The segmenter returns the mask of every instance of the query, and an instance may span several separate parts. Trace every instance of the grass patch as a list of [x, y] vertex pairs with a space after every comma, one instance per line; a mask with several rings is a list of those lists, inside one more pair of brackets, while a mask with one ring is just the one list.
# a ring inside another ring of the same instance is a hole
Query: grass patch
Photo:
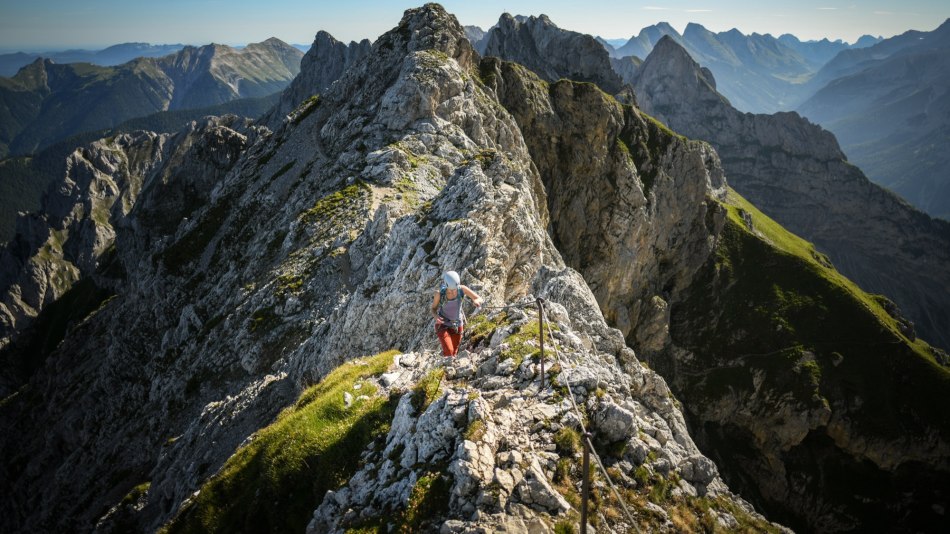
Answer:
[[304, 282], [303, 278], [301, 276], [294, 274], [283, 274], [277, 277], [276, 284], [277, 287], [276, 291], [277, 295], [284, 296], [297, 293], [302, 289]]
[[315, 94], [306, 99], [294, 112], [291, 120], [295, 125], [299, 124], [316, 110], [320, 102], [320, 94]]
[[486, 429], [486, 423], [481, 419], [474, 419], [468, 426], [463, 435], [464, 439], [469, 441], [476, 442], [480, 440], [484, 436]]
[[439, 368], [431, 371], [416, 384], [413, 389], [412, 405], [416, 414], [420, 414], [437, 398], [440, 390], [440, 386], [445, 372], [443, 368]]
[[416, 186], [410, 174], [405, 174], [393, 182], [393, 185], [397, 191], [401, 194], [404, 201], [409, 208], [414, 210], [420, 207], [418, 188]]
[[317, 201], [313, 207], [303, 212], [299, 217], [300, 222], [306, 225], [327, 222], [339, 224], [344, 222], [348, 215], [362, 203], [370, 193], [370, 187], [360, 180], [356, 183], [326, 196]]
[[151, 482], [147, 481], [136, 486], [125, 495], [119, 505], [126, 506], [132, 505], [139, 500], [142, 496], [146, 494], [150, 488]]
[[[390, 366], [397, 351], [389, 351], [374, 356], [345, 363], [326, 376], [320, 383], [304, 391], [296, 403], [282, 412], [273, 423], [258, 432], [251, 443], [238, 450], [213, 477], [203, 485], [200, 492], [162, 531], [166, 533], [205, 532], [302, 532], [327, 491], [341, 487], [359, 468], [359, 454], [371, 441], [387, 432], [395, 409], [396, 399], [375, 396], [376, 388], [366, 383], [358, 390], [352, 390], [355, 383], [383, 373]], [[357, 401], [349, 408], [344, 408], [343, 397], [346, 391], [370, 396], [369, 400]]]
[[554, 435], [554, 442], [558, 452], [562, 455], [568, 455], [572, 456], [581, 451], [582, 443], [580, 434], [576, 431], [567, 427], [563, 427]]
[[483, 341], [489, 340], [496, 330], [501, 327], [509, 324], [509, 320], [507, 314], [503, 312], [490, 318], [487, 314], [478, 314], [470, 318], [465, 326], [466, 332], [469, 342], [473, 347], [478, 345]]
[[[499, 360], [513, 359], [517, 367], [521, 365], [525, 359], [530, 358], [537, 361], [540, 356], [539, 336], [540, 332], [540, 321], [534, 320], [524, 324], [514, 333], [505, 340], [509, 347], [500, 353]], [[546, 325], [545, 330], [545, 345], [548, 356], [553, 356], [557, 343], [548, 334]], [[551, 324], [551, 331], [558, 330], [556, 324]]]

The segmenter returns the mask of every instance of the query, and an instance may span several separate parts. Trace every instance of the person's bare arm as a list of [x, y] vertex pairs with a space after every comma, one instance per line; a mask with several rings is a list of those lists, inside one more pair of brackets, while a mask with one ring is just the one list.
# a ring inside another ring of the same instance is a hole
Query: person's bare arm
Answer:
[[438, 310], [440, 299], [440, 293], [436, 292], [434, 295], [433, 302], [430, 307], [430, 311], [432, 315], [435, 319], [437, 323], [441, 323], [441, 319], [438, 314]]
[[470, 298], [473, 302], [476, 307], [480, 307], [482, 305], [482, 301], [481, 297], [465, 285], [459, 285], [464, 294]]

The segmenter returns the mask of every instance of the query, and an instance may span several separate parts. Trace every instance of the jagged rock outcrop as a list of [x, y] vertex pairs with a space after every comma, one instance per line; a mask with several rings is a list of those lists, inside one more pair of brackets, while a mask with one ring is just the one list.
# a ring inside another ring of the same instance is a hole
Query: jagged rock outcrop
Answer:
[[708, 258], [724, 214], [710, 200], [725, 194], [725, 181], [717, 157], [708, 145], [679, 138], [633, 107], [622, 105], [590, 84], [562, 81], [549, 85], [517, 65], [489, 58], [483, 61], [481, 72], [489, 72], [499, 99], [519, 123], [534, 162], [546, 186], [554, 240], [566, 262], [582, 271], [609, 322], [632, 339], [638, 339], [633, 327], [654, 322], [665, 307], [659, 304], [673, 291], [689, 283], [693, 274]]
[[[78, 149], [67, 159], [65, 180], [53, 184], [44, 198], [42, 212], [19, 216], [17, 237], [0, 252], [0, 295], [0, 347], [6, 346], [38, 316], [46, 306], [63, 297], [81, 277], [91, 279], [112, 259], [118, 225], [124, 225], [143, 187], [162, 191], [151, 196], [141, 208], [142, 217], [162, 218], [151, 225], [159, 232], [147, 239], [159, 239], [175, 229], [181, 220], [206, 201], [211, 185], [227, 171], [247, 145], [247, 136], [235, 130], [247, 130], [247, 120], [231, 116], [223, 119], [211, 119], [203, 124], [193, 123], [189, 129], [174, 136], [137, 132], [94, 143], [87, 148]], [[4, 374], [5, 387], [16, 383]], [[108, 281], [100, 280], [99, 285], [111, 285]]]
[[[141, 189], [134, 204], [114, 225], [115, 261], [123, 274], [112, 288], [117, 295], [74, 325], [44, 364], [0, 408], [5, 437], [0, 447], [1, 530], [106, 530], [130, 523], [139, 530], [154, 530], [212, 493], [198, 490], [240, 448], [264, 436], [256, 433], [295, 401], [300, 390], [350, 359], [394, 347], [416, 352], [380, 378], [382, 387], [405, 387], [432, 364], [424, 348], [435, 344], [426, 308], [443, 269], [455, 268], [493, 307], [535, 294], [546, 297], [565, 361], [537, 397], [529, 315], [512, 308], [499, 320], [486, 349], [470, 338], [468, 347], [483, 350], [445, 370], [449, 381], [422, 413], [411, 413], [402, 399], [391, 422], [385, 457], [364, 443], [363, 462], [393, 461], [383, 476], [397, 483], [374, 504], [358, 482], [373, 478], [366, 462], [351, 486], [309, 505], [318, 510], [314, 526], [351, 524], [343, 503], [363, 510], [410, 509], [403, 491], [438, 466], [409, 464], [414, 460], [451, 462], [453, 501], [430, 521], [453, 520], [449, 528], [495, 528], [501, 523], [545, 525], [572, 518], [552, 481], [550, 427], [501, 439], [519, 405], [530, 408], [535, 420], [573, 428], [581, 418], [567, 415], [562, 387], [570, 383], [608, 439], [617, 438], [626, 451], [597, 440], [620, 485], [640, 496], [629, 496], [643, 525], [753, 522], [764, 525], [741, 500], [729, 494], [688, 437], [674, 399], [658, 374], [641, 367], [617, 330], [608, 329], [583, 278], [566, 266], [547, 231], [550, 221], [546, 191], [517, 121], [479, 79], [478, 58], [456, 20], [435, 4], [412, 10], [317, 99], [305, 102], [275, 129], [218, 123], [180, 136], [173, 150], [157, 151], [141, 165]], [[693, 170], [700, 181], [712, 155], [695, 144], [689, 150], [656, 125], [646, 130], [662, 153], [635, 148], [644, 168]], [[483, 435], [458, 436], [471, 415], [485, 422]], [[630, 162], [615, 162], [629, 180], [624, 186], [633, 197], [643, 184], [632, 178]], [[543, 450], [520, 451], [524, 466], [501, 447], [544, 443]], [[622, 526], [628, 521], [615, 510], [597, 515], [602, 524]], [[351, 407], [364, 401], [349, 391], [336, 401]], [[123, 153], [137, 153], [148, 146], [131, 138]], [[630, 135], [644, 133], [644, 123], [635, 123]], [[622, 112], [631, 121], [643, 121], [630, 110]]]
[[286, 119], [286, 115], [295, 109], [307, 99], [323, 92], [350, 66], [370, 53], [371, 43], [367, 39], [347, 44], [337, 41], [333, 36], [323, 30], [316, 34], [314, 42], [301, 61], [300, 73], [282, 93], [280, 103], [274, 110], [270, 111], [264, 121], [271, 126], [277, 126]]
[[546, 15], [528, 17], [520, 21], [506, 13], [502, 15], [497, 24], [488, 34], [484, 55], [498, 57], [521, 64], [536, 73], [544, 80], [552, 82], [564, 78], [595, 83], [608, 93], [615, 94], [621, 90], [623, 82], [611, 67], [607, 52], [594, 38], [588, 35], [559, 29]]
[[642, 108], [688, 137], [710, 141], [719, 154], [731, 185], [776, 221], [814, 243], [829, 256], [838, 269], [866, 290], [889, 296], [915, 325], [918, 336], [944, 349], [950, 345], [950, 224], [921, 214], [894, 195], [867, 180], [858, 168], [848, 164], [832, 134], [792, 113], [757, 115], [740, 113], [712, 88], [688, 54], [672, 40], [664, 39], [642, 65], [635, 89]]

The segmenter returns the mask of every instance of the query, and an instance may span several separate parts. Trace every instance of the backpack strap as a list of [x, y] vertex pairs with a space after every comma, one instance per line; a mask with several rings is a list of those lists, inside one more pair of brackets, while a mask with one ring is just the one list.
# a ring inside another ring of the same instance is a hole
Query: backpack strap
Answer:
[[[454, 300], [459, 300], [459, 305], [458, 324], [464, 324], [465, 320], [464, 315], [464, 311], [462, 306], [462, 302], [464, 298], [464, 294], [460, 287], [457, 290], [457, 295]], [[447, 286], [443, 283], [440, 287], [440, 295], [438, 315], [444, 318], [446, 317], [442, 312], [443, 306], [446, 301]]]

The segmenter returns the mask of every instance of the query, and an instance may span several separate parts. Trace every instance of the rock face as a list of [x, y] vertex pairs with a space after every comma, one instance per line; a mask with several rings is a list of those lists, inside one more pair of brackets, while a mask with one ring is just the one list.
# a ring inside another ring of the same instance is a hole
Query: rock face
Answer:
[[[445, 369], [446, 383], [420, 411], [405, 396], [400, 399], [382, 450], [367, 444], [359, 471], [338, 491], [312, 501], [313, 531], [338, 530], [379, 513], [416, 509], [405, 499], [427, 470], [446, 464], [448, 506], [422, 522], [455, 530], [552, 529], [556, 521], [573, 521], [576, 505], [563, 497], [576, 491], [576, 476], [552, 474], [560, 459], [552, 434], [584, 420], [569, 404], [580, 403], [593, 415], [598, 450], [632, 505], [653, 510], [636, 518], [642, 528], [741, 519], [760, 528], [767, 525], [747, 504], [730, 494], [688, 436], [678, 407], [661, 377], [640, 365], [618, 331], [608, 328], [584, 279], [566, 266], [547, 231], [551, 222], [545, 185], [511, 109], [533, 109], [534, 104], [516, 104], [514, 74], [508, 90], [479, 82], [479, 60], [456, 20], [435, 4], [412, 10], [318, 98], [304, 103], [273, 129], [218, 118], [171, 138], [144, 134], [106, 141], [87, 149], [71, 176], [88, 178], [73, 192], [47, 204], [48, 215], [33, 233], [41, 237], [68, 223], [70, 239], [56, 258], [76, 264], [71, 276], [106, 284], [116, 295], [74, 323], [40, 368], [14, 379], [0, 409], [5, 435], [1, 448], [2, 531], [110, 530], [132, 523], [134, 530], [154, 530], [200, 501], [202, 484], [284, 408], [293, 405], [300, 390], [352, 358], [396, 347], [405, 352], [378, 384], [393, 396], [434, 367], [432, 327], [426, 309], [443, 270], [453, 268], [493, 306], [514, 305], [486, 319], [496, 325], [466, 347], [477, 352]], [[636, 114], [600, 100], [601, 111], [626, 125], [633, 156], [644, 168], [657, 170], [656, 191], [667, 191], [678, 179], [662, 173], [686, 171], [695, 191], [718, 181], [713, 155], [700, 145], [681, 142]], [[561, 362], [542, 390], [537, 387], [530, 295], [545, 296]], [[618, 147], [610, 149], [625, 195], [644, 204], [643, 183]], [[554, 101], [568, 126], [573, 93], [596, 104], [591, 85], [566, 83]], [[604, 505], [596, 520], [606, 528], [626, 529], [631, 524], [599, 488]], [[22, 280], [44, 254], [14, 251], [16, 280]], [[93, 226], [101, 212], [80, 206], [111, 207], [108, 229]], [[362, 396], [349, 391], [339, 399], [341, 410], [358, 406]], [[578, 450], [566, 433], [567, 464]], [[684, 519], [674, 515], [674, 505], [695, 515]], [[107, 266], [100, 250], [115, 245]], [[484, 430], [468, 428], [477, 419]]]
[[717, 149], [731, 185], [776, 221], [814, 243], [829, 256], [839, 270], [866, 290], [889, 296], [915, 325], [918, 335], [929, 342], [946, 349], [950, 341], [950, 224], [928, 217], [865, 178], [859, 169], [847, 163], [832, 134], [789, 112], [770, 115], [742, 114], [731, 107], [703, 76], [695, 62], [672, 40], [664, 39], [642, 65], [635, 89], [642, 108], [688, 137], [707, 140]]
[[206, 107], [242, 98], [265, 96], [283, 90], [299, 71], [302, 52], [278, 39], [272, 38], [260, 43], [253, 43], [240, 50], [215, 44], [198, 47], [187, 46], [178, 52], [161, 58], [140, 58], [115, 67], [101, 67], [84, 64], [59, 65], [47, 60], [37, 60], [0, 85], [0, 112], [9, 119], [0, 135], [0, 156], [33, 153], [74, 134], [112, 127], [126, 120], [162, 111]]
[[501, 16], [497, 25], [488, 33], [484, 55], [498, 57], [521, 64], [539, 75], [542, 79], [553, 82], [563, 78], [581, 81], [593, 82], [609, 93], [614, 94], [621, 90], [623, 83], [619, 76], [612, 70], [606, 50], [591, 36], [559, 29], [547, 16], [529, 17], [520, 21], [506, 13]]
[[718, 158], [708, 145], [672, 136], [653, 119], [640, 114], [636, 108], [620, 104], [590, 84], [562, 81], [549, 85], [515, 64], [484, 59], [481, 72], [492, 72], [499, 99], [518, 121], [533, 159], [546, 186], [554, 240], [566, 262], [582, 271], [609, 323], [618, 327], [625, 336], [634, 336], [633, 326], [652, 322], [664, 307], [653, 301], [689, 283], [695, 271], [708, 259], [723, 216], [712, 200], [725, 194], [725, 184]]
[[480, 53], [484, 53], [484, 48], [487, 43], [486, 38], [488, 33], [478, 26], [470, 25], [464, 26], [464, 30], [467, 37], [475, 50]]
[[312, 45], [301, 61], [300, 75], [296, 77], [287, 89], [282, 93], [280, 103], [264, 120], [272, 126], [277, 126], [285, 119], [287, 114], [295, 109], [308, 98], [325, 91], [332, 83], [338, 79], [347, 68], [370, 53], [371, 44], [367, 38], [358, 43], [352, 42], [348, 45], [338, 41], [325, 31], [318, 32]]

